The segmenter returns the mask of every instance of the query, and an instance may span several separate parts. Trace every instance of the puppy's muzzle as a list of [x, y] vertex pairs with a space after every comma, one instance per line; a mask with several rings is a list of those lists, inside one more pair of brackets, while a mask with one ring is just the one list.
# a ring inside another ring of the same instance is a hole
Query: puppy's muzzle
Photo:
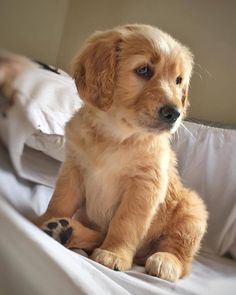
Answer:
[[161, 107], [159, 111], [159, 116], [160, 120], [164, 123], [172, 124], [176, 122], [176, 121], [180, 115], [180, 110], [175, 106], [166, 105], [166, 106]]

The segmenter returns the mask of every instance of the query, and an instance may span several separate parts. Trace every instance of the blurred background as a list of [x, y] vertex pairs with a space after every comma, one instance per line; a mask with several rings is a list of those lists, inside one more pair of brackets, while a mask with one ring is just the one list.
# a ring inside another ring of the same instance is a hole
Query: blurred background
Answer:
[[191, 48], [195, 56], [195, 65], [190, 94], [191, 105], [189, 116], [196, 119], [222, 123], [236, 126], [236, 37], [236, 0], [196, 0], [85, 0], [0, 0], [0, 47], [16, 53], [22, 54], [34, 59], [45, 62], [69, 72], [71, 60], [84, 41], [93, 31], [111, 28], [117, 25], [129, 23], [146, 23], [156, 26], [169, 33], [186, 45]]

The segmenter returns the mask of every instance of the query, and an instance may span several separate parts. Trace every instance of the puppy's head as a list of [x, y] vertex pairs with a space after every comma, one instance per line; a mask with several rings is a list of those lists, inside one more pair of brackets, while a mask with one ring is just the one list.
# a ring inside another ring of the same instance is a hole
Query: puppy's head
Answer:
[[85, 102], [97, 108], [109, 117], [111, 121], [116, 120], [134, 130], [141, 130], [153, 132], [168, 131], [174, 132], [178, 127], [182, 118], [185, 116], [188, 104], [187, 97], [193, 62], [193, 58], [190, 51], [170, 36], [156, 28], [145, 25], [127, 25], [108, 31], [95, 33], [92, 37], [90, 37], [81, 52], [75, 60], [73, 67], [73, 73], [78, 90], [81, 97]]

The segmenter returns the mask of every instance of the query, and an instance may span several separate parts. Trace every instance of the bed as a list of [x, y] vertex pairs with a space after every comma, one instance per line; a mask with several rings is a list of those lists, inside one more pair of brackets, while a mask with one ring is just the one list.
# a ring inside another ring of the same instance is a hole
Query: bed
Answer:
[[[179, 161], [179, 170], [185, 184], [197, 190], [206, 202], [210, 215], [208, 230], [203, 242], [202, 250], [194, 261], [190, 275], [174, 284], [145, 274], [143, 267], [135, 266], [127, 272], [115, 272], [89, 259], [83, 251], [79, 250], [70, 251], [52, 239], [32, 224], [30, 220], [44, 212], [50, 199], [55, 183], [56, 175], [63, 157], [63, 128], [66, 121], [81, 104], [70, 76], [59, 76], [41, 69], [32, 69], [14, 81], [14, 87], [20, 89], [17, 101], [5, 117], [0, 117], [0, 234], [0, 294], [8, 295], [21, 294], [25, 295], [84, 294], [200, 294], [214, 295], [221, 294], [236, 294], [236, 185], [235, 181], [236, 171], [236, 130], [212, 127], [192, 122], [185, 122], [174, 136], [172, 144], [177, 153]], [[47, 99], [50, 92], [50, 103]]]

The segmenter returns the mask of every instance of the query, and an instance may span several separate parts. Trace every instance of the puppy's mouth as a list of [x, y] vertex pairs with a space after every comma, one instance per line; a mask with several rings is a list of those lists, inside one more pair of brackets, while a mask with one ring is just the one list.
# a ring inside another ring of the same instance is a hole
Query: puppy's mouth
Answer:
[[180, 118], [174, 123], [164, 123], [157, 119], [153, 118], [148, 122], [148, 121], [139, 120], [137, 123], [137, 125], [147, 132], [156, 133], [168, 132], [172, 134], [177, 130], [180, 125], [181, 121], [181, 118]]
[[139, 126], [151, 132], [163, 132], [165, 131], [173, 133], [177, 130], [181, 122], [182, 115], [180, 111], [177, 107], [170, 106], [166, 106], [161, 108], [156, 112], [155, 111], [155, 115], [145, 112], [142, 117], [139, 121]]
[[161, 122], [158, 120], [152, 120], [151, 124], [145, 126], [145, 129], [147, 129], [147, 131], [152, 132], [166, 132], [164, 131], [171, 132], [173, 128], [174, 130], [175, 128], [175, 123], [169, 124], [171, 123], [165, 123]]

